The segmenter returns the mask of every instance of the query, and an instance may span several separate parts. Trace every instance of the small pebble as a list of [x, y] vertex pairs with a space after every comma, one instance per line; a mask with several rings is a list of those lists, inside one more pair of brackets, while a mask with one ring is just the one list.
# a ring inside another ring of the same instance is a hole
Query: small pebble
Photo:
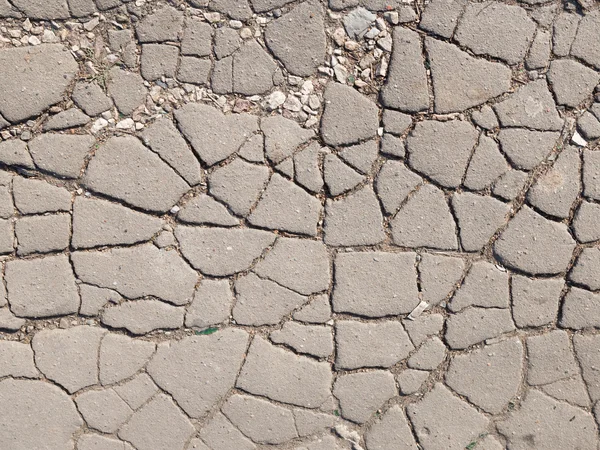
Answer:
[[221, 19], [220, 13], [216, 12], [205, 12], [204, 15], [204, 17], [208, 22], [213, 23], [219, 22]]
[[250, 39], [253, 37], [253, 33], [251, 29], [246, 27], [247, 28], [242, 28], [240, 31], [240, 37], [245, 40]]
[[349, 51], [354, 51], [360, 48], [360, 44], [354, 41], [349, 41], [351, 40], [347, 41], [344, 44], [345, 49]]
[[98, 26], [99, 22], [99, 18], [98, 17], [94, 17], [89, 21], [85, 23], [84, 24], [83, 26], [86, 31], [91, 31]]
[[117, 123], [116, 126], [117, 129], [129, 129], [134, 128], [135, 124], [133, 120], [134, 119], [128, 118], [123, 120], [122, 120]]
[[290, 95], [289, 95], [283, 105], [283, 108], [288, 110], [290, 111], [297, 112], [301, 111], [302, 107], [302, 103], [301, 102], [297, 97]]
[[280, 91], [275, 91], [265, 98], [265, 106], [267, 110], [272, 111], [283, 105], [286, 99], [286, 95]]
[[108, 122], [106, 119], [102, 118], [98, 118], [94, 123], [92, 126], [90, 130], [93, 134], [97, 133], [102, 129], [108, 126]]

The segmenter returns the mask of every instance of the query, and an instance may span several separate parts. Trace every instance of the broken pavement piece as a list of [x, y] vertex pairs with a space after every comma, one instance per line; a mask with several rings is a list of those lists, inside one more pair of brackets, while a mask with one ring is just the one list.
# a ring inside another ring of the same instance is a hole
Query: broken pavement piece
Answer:
[[367, 185], [341, 198], [334, 200], [327, 199], [325, 211], [324, 236], [324, 243], [333, 246], [347, 246], [374, 245], [384, 240], [385, 234], [383, 227], [383, 218], [378, 200], [372, 188]]
[[250, 396], [245, 395], [233, 394], [225, 403], [222, 408], [223, 412], [234, 425], [254, 442], [261, 444], [282, 444], [297, 437], [293, 413], [281, 406], [275, 405], [265, 400]]
[[600, 290], [600, 280], [597, 279], [596, 275], [600, 266], [600, 247], [594, 247], [590, 248], [584, 248], [578, 257], [568, 276], [570, 281], [582, 286], [593, 291], [597, 291]]
[[529, 390], [520, 408], [513, 411], [506, 420], [499, 422], [498, 431], [505, 436], [509, 445], [523, 447], [533, 440], [541, 446], [549, 448], [561, 448], [565, 446], [575, 446], [592, 450], [596, 444], [596, 434], [594, 420], [590, 413], [584, 411], [579, 408], [555, 400], [536, 390]]
[[549, 84], [555, 94], [558, 104], [574, 108], [591, 96], [595, 87], [600, 82], [600, 75], [595, 71], [576, 61], [567, 59], [559, 60], [552, 61], [548, 74], [548, 78]]
[[233, 73], [232, 77], [233, 87], [233, 92], [248, 96], [267, 93], [274, 85], [277, 73], [280, 69], [270, 55], [261, 46], [256, 40], [250, 40], [241, 45], [240, 49], [233, 54]]
[[78, 178], [84, 165], [85, 159], [91, 151], [94, 140], [91, 136], [79, 135], [73, 135], [54, 133], [46, 133], [33, 138], [28, 144], [29, 151], [33, 160], [38, 168], [44, 171], [52, 173], [64, 178]]
[[467, 354], [455, 356], [451, 361], [446, 378], [447, 384], [458, 393], [467, 397], [471, 402], [493, 415], [502, 412], [512, 398], [516, 396], [520, 385], [522, 370], [523, 347], [517, 337], [482, 348], [474, 350]]
[[35, 353], [36, 364], [40, 371], [47, 377], [65, 388], [69, 393], [73, 393], [88, 386], [97, 385], [99, 372], [97, 357], [101, 341], [107, 331], [101, 328], [86, 326], [79, 326], [64, 330], [56, 329], [52, 330], [48, 329], [38, 332], [32, 342], [32, 347]]
[[600, 313], [599, 300], [600, 294], [576, 287], [572, 287], [570, 291], [566, 294], [561, 310], [561, 315], [559, 323], [562, 327], [579, 330], [591, 327], [597, 328], [600, 324]]
[[465, 448], [479, 436], [488, 427], [489, 419], [467, 403], [455, 396], [441, 383], [437, 383], [432, 390], [423, 396], [423, 398], [407, 407], [408, 416], [412, 423], [417, 437], [425, 448], [448, 448], [448, 442], [455, 442], [452, 448], [457, 449]]
[[477, 140], [478, 133], [470, 123], [458, 120], [445, 122], [441, 122], [433, 120], [427, 120], [417, 124], [407, 139], [408, 164], [414, 170], [424, 174], [445, 187], [458, 187], [461, 183]]
[[232, 215], [225, 206], [214, 199], [214, 198], [203, 193], [199, 193], [198, 195], [192, 198], [186, 203], [183, 206], [177, 215], [177, 219], [185, 224], [198, 225], [219, 225], [227, 227], [235, 226], [239, 224], [239, 220]]
[[461, 285], [452, 298], [448, 306], [452, 312], [457, 312], [469, 306], [479, 306], [489, 308], [507, 308], [510, 306], [509, 283], [509, 274], [505, 271], [486, 261], [475, 261], [469, 270]]
[[302, 235], [315, 236], [317, 232], [317, 226], [322, 208], [321, 202], [316, 198], [312, 196], [294, 183], [289, 181], [277, 174], [273, 174], [257, 205], [247, 220], [253, 225], [274, 230], [281, 230]]
[[571, 348], [569, 336], [565, 330], [555, 330], [543, 335], [535, 336], [528, 336], [527, 341], [528, 364], [527, 381], [529, 385], [541, 385], [551, 383], [563, 379], [568, 378], [578, 373], [578, 366]]
[[[600, 61], [599, 38], [596, 30], [600, 23], [600, 14], [597, 10], [588, 13], [582, 18], [571, 46], [571, 54], [576, 57], [580, 58], [597, 69], [600, 69]], [[579, 16], [574, 14], [576, 20]]]
[[177, 307], [161, 301], [152, 300], [139, 300], [129, 301], [105, 308], [101, 316], [101, 322], [106, 325], [112, 328], [120, 328], [125, 329], [136, 335], [142, 335], [158, 329], [175, 329], [183, 326], [185, 311], [184, 307]]
[[433, 336], [425, 341], [410, 357], [407, 362], [407, 366], [412, 369], [425, 370], [434, 370], [442, 363], [446, 356], [447, 350], [445, 345], [438, 336]]
[[108, 84], [108, 91], [119, 111], [124, 115], [130, 115], [137, 108], [144, 103], [148, 91], [144, 84], [143, 78], [137, 73], [126, 71], [115, 66], [110, 72], [110, 80]]
[[421, 280], [423, 299], [429, 303], [436, 305], [442, 301], [456, 288], [463, 275], [465, 264], [464, 259], [448, 256], [428, 253], [424, 253], [421, 257], [419, 268]]
[[83, 426], [83, 422], [73, 402], [67, 394], [58, 387], [43, 381], [6, 378], [0, 382], [0, 400], [12, 405], [11, 410], [6, 409], [0, 412], [0, 419], [5, 425], [1, 437], [3, 441], [22, 443], [27, 448], [33, 448], [47, 446], [58, 448], [68, 448], [73, 446], [72, 435]]
[[509, 68], [499, 63], [490, 62], [484, 59], [477, 59], [453, 45], [431, 38], [426, 38], [425, 44], [431, 69], [434, 93], [436, 113], [444, 114], [464, 110], [481, 104], [510, 90], [511, 72]]
[[[258, 119], [248, 114], [239, 114], [225, 115], [217, 109], [207, 105], [190, 103], [175, 112], [175, 118], [182, 133], [191, 144], [194, 150], [201, 160], [210, 166], [225, 159], [238, 150], [242, 145], [254, 132], [258, 131]], [[224, 129], [234, 130], [224, 139], [219, 133]]]
[[0, 356], [4, 361], [11, 361], [0, 369], [0, 376], [4, 377], [8, 376], [12, 377], [37, 378], [40, 376], [39, 372], [34, 363], [34, 353], [31, 347], [27, 344], [11, 341], [2, 341], [0, 344]]
[[[159, 345], [156, 353], [148, 365], [148, 373], [159, 386], [171, 394], [185, 412], [194, 418], [201, 417], [226, 395], [227, 391], [233, 387], [236, 377], [243, 362], [243, 355], [246, 351], [249, 335], [242, 330], [229, 328], [208, 336], [192, 336], [176, 341]], [[172, 377], [171, 373], [177, 373], [177, 377]], [[206, 361], [211, 361], [210, 365], [206, 365]]]
[[410, 395], [416, 393], [420, 389], [422, 385], [429, 376], [430, 373], [427, 371], [412, 369], [406, 369], [396, 376], [397, 381], [402, 395]]
[[530, 128], [535, 130], [556, 131], [561, 129], [563, 122], [558, 113], [552, 95], [549, 91], [545, 80], [537, 80], [520, 87], [517, 91], [500, 102], [494, 105], [494, 109], [502, 126], [507, 127], [521, 127]]
[[552, 323], [556, 320], [558, 314], [559, 302], [564, 283], [562, 279], [533, 279], [514, 274], [512, 277], [511, 290], [512, 288], [512, 307], [513, 315], [516, 325], [521, 328], [530, 327], [537, 327]]
[[265, 136], [265, 153], [268, 159], [274, 163], [278, 163], [292, 155], [299, 146], [307, 142], [314, 135], [313, 131], [301, 128], [294, 120], [287, 119], [282, 116], [269, 116], [261, 120], [260, 126]]
[[559, 136], [559, 132], [538, 131], [530, 130], [523, 128], [504, 128], [499, 133], [498, 138], [503, 152], [518, 169], [528, 170], [532, 170], [546, 158], [557, 144]]
[[293, 313], [293, 318], [298, 321], [302, 322], [320, 324], [324, 323], [330, 320], [332, 312], [330, 303], [329, 302], [329, 296], [326, 294], [319, 294], [308, 303], [304, 305], [301, 309]]
[[327, 358], [333, 351], [333, 337], [331, 328], [326, 326], [308, 325], [301, 325], [295, 322], [285, 322], [281, 330], [275, 330], [269, 336], [271, 341], [278, 344], [283, 344], [294, 349], [298, 353], [313, 355], [319, 358]]
[[500, 309], [472, 307], [450, 316], [446, 322], [446, 326], [445, 339], [451, 349], [464, 349], [470, 346], [486, 340], [514, 330], [515, 326], [509, 309]]
[[247, 216], [252, 208], [257, 202], [269, 179], [269, 171], [267, 167], [249, 163], [240, 158], [237, 158], [225, 165], [217, 167], [208, 177], [209, 191], [211, 195], [225, 204], [236, 214], [240, 216]]
[[379, 112], [377, 105], [369, 99], [350, 87], [337, 83], [329, 83], [324, 93], [325, 107], [321, 122], [321, 135], [326, 145], [337, 146], [351, 144], [374, 137], [377, 132], [379, 120], [378, 116]]
[[196, 289], [193, 300], [186, 312], [185, 325], [191, 328], [202, 328], [219, 324], [228, 321], [231, 313], [231, 309], [235, 299], [228, 280], [216, 280], [204, 279]]
[[418, 346], [426, 340], [430, 336], [436, 335], [442, 330], [444, 323], [444, 318], [441, 314], [433, 313], [425, 314], [411, 320], [407, 316], [407, 320], [403, 320], [403, 324], [405, 329], [408, 333], [413, 345]]
[[411, 252], [397, 253], [371, 252], [354, 252], [352, 253], [338, 253], [334, 264], [334, 287], [332, 297], [332, 304], [335, 312], [346, 312], [369, 317], [383, 317], [389, 315], [408, 314], [418, 305], [417, 276], [415, 265], [416, 254]]
[[136, 207], [153, 212], [165, 212], [172, 208], [189, 188], [188, 184], [156, 154], [146, 147], [136, 138], [128, 136], [126, 137], [112, 137], [99, 148], [87, 168], [84, 178], [84, 185], [94, 191], [116, 198]]
[[355, 369], [365, 367], [379, 367], [388, 368], [405, 358], [414, 348], [408, 336], [401, 323], [396, 321], [387, 321], [379, 323], [365, 323], [349, 320], [338, 320], [335, 325], [336, 353], [335, 368], [340, 369]]
[[359, 424], [367, 421], [375, 411], [381, 407], [387, 400], [396, 395], [396, 388], [393, 375], [389, 372], [379, 370], [374, 371], [342, 375], [336, 379], [333, 389], [333, 395], [339, 400], [342, 417]]
[[160, 219], [128, 208], [119, 204], [100, 199], [81, 196], [75, 198], [73, 206], [73, 230], [71, 238], [71, 244], [75, 249], [90, 248], [109, 245], [120, 245], [133, 244], [149, 240], [160, 231], [163, 223]]
[[275, 241], [275, 235], [266, 231], [250, 229], [202, 228], [204, 227], [180, 226], [175, 229], [175, 235], [181, 247], [182, 254], [189, 260], [193, 267], [208, 275], [217, 276], [224, 276], [247, 270], [252, 265], [253, 261], [261, 255], [263, 251]]
[[153, 42], [178, 41], [178, 35], [183, 25], [184, 14], [173, 7], [168, 6], [164, 6], [152, 14], [148, 15], [136, 25], [136, 32], [139, 42]]
[[452, 196], [451, 203], [453, 211], [455, 215], [459, 232], [461, 245], [464, 250], [470, 252], [476, 252], [481, 250], [507, 221], [507, 217], [510, 211], [510, 205], [502, 202], [490, 196], [481, 196], [466, 192], [461, 193], [456, 193]]
[[398, 26], [393, 29], [393, 51], [386, 84], [381, 89], [381, 102], [386, 107], [399, 110], [406, 113], [414, 113], [427, 110], [429, 106], [429, 95], [426, 72], [423, 59], [423, 48], [420, 36], [416, 32], [406, 28]]
[[18, 139], [13, 139], [0, 142], [0, 162], [10, 166], [18, 166], [30, 169], [34, 169], [35, 167], [32, 157], [25, 142]]
[[102, 340], [99, 352], [99, 379], [102, 385], [108, 385], [119, 382], [136, 374], [139, 370], [143, 368], [153, 355], [157, 346], [152, 342], [139, 339], [133, 339], [125, 335], [114, 333], [108, 333]]
[[384, 210], [389, 214], [394, 214], [411, 192], [418, 186], [423, 183], [423, 179], [409, 169], [401, 162], [389, 159], [381, 167], [375, 181], [375, 187], [376, 191]]
[[205, 442], [211, 446], [205, 448], [212, 449], [217, 448], [243, 450], [253, 450], [257, 447], [235, 427], [221, 412], [217, 412], [201, 430], [199, 434], [202, 438], [201, 443]]
[[[252, 394], [264, 396], [273, 400], [310, 408], [316, 408], [324, 402], [330, 394], [330, 387], [332, 379], [331, 369], [328, 363], [322, 362], [317, 362], [310, 358], [298, 356], [293, 353], [270, 344], [261, 337], [256, 336], [251, 345], [241, 372], [237, 380], [236, 386]], [[264, 372], [264, 367], [272, 367], [269, 372]]]
[[430, 184], [424, 184], [406, 201], [391, 221], [392, 237], [395, 244], [402, 247], [421, 247], [442, 250], [453, 250], [458, 248], [456, 233], [456, 225], [442, 190]]
[[235, 322], [242, 325], [254, 326], [271, 325], [276, 325], [287, 315], [307, 302], [307, 298], [272, 281], [261, 279], [252, 272], [239, 278], [235, 281], [236, 303], [232, 311], [232, 316]]
[[[138, 410], [132, 417], [118, 432], [119, 437], [134, 444], [136, 449], [149, 450], [156, 447], [169, 448], [176, 448], [183, 447], [190, 438], [195, 430], [188, 418], [184, 415], [172, 399], [167, 395], [160, 393]], [[155, 424], [148, 428], [148, 422]], [[157, 417], [163, 419], [157, 421]]]
[[324, 159], [323, 170], [323, 176], [327, 189], [332, 196], [337, 196], [353, 189], [364, 180], [364, 177], [346, 164], [337, 156], [333, 154], [327, 154]]
[[265, 42], [274, 55], [281, 60], [290, 73], [299, 76], [310, 76], [324, 60], [326, 48], [326, 36], [324, 30], [324, 17], [322, 5], [314, 1], [299, 5], [286, 14], [267, 25], [265, 32]]
[[[31, 117], [39, 115], [47, 108], [60, 101], [79, 68], [72, 54], [59, 44], [42, 44], [37, 46], [6, 48], [0, 49], [0, 66], [4, 68], [0, 77], [0, 82], [3, 87], [0, 97], [0, 112], [4, 118], [13, 123], [20, 122]], [[18, 1], [27, 8], [29, 2], [22, 0]]]
[[516, 268], [532, 275], [545, 274], [557, 274], [565, 270], [571, 258], [575, 243], [565, 225], [548, 220], [525, 205], [508, 224], [507, 228], [501, 233], [493, 248], [495, 254], [503, 264]]
[[80, 301], [72, 267], [66, 255], [54, 255], [41, 258], [25, 260], [15, 260], [7, 262], [5, 277], [8, 293], [8, 300], [11, 306], [11, 310], [18, 316], [23, 317], [40, 318], [72, 314], [78, 312]]
[[72, 258], [75, 271], [81, 280], [97, 286], [113, 289], [128, 298], [135, 299], [147, 296], [153, 296], [176, 305], [183, 305], [191, 302], [198, 275], [175, 251], [162, 250], [149, 243], [134, 247], [114, 248], [108, 251], [74, 252]]
[[549, 215], [563, 219], [569, 217], [571, 209], [579, 194], [580, 190], [580, 186], [581, 158], [578, 150], [571, 146], [567, 146], [562, 151], [548, 170], [538, 178], [527, 193], [527, 199], [530, 204], [539, 210]]
[[501, 59], [512, 65], [516, 64], [523, 60], [531, 42], [536, 28], [535, 22], [528, 17], [526, 10], [516, 5], [508, 5], [489, 1], [484, 3], [468, 3], [456, 30], [455, 37], [460, 44], [468, 48], [478, 55], [487, 55]]
[[44, 131], [55, 130], [62, 130], [75, 127], [83, 126], [90, 122], [91, 118], [76, 108], [71, 108], [56, 114], [50, 117], [44, 126]]
[[200, 164], [190, 149], [185, 141], [171, 121], [163, 118], [157, 120], [144, 128], [141, 136], [143, 141], [149, 148], [160, 156], [184, 179], [192, 186], [202, 182], [201, 169]]
[[500, 150], [496, 141], [484, 135], [479, 135], [479, 143], [475, 149], [465, 176], [464, 185], [470, 189], [479, 190], [487, 188], [510, 168]]
[[119, 427], [125, 423], [133, 413], [131, 409], [119, 396], [113, 389], [106, 389], [101, 391], [90, 390], [78, 395], [75, 400], [79, 411], [90, 428], [98, 430], [105, 433], [115, 433]]
[[261, 261], [259, 261], [254, 270], [259, 276], [273, 280], [279, 284], [304, 295], [308, 295], [327, 290], [330, 277], [329, 258], [326, 246], [319, 242], [307, 239], [297, 239], [280, 237], [272, 248]]

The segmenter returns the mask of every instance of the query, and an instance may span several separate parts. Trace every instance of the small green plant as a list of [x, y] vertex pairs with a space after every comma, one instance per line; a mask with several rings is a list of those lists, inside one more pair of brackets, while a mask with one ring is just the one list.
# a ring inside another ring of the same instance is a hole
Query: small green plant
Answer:
[[340, 416], [340, 413], [337, 409], [333, 411], [334, 415], [338, 417]]
[[83, 62], [91, 62], [95, 72], [94, 74], [88, 74], [83, 78], [89, 82], [96, 82], [106, 91], [109, 78], [109, 71], [111, 67], [110, 65], [101, 60], [101, 58], [97, 58], [95, 53], [93, 49], [87, 48], [83, 48], [84, 58]]
[[196, 335], [209, 335], [214, 333], [218, 331], [218, 328], [212, 327], [210, 327], [203, 330], [195, 332]]

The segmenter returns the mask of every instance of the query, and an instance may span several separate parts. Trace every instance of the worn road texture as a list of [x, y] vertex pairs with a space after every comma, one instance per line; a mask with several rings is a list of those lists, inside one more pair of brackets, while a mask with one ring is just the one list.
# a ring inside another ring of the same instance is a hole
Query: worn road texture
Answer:
[[338, 450], [599, 450], [600, 411], [600, 4], [595, 1], [335, 0], [0, 0], [0, 450]]

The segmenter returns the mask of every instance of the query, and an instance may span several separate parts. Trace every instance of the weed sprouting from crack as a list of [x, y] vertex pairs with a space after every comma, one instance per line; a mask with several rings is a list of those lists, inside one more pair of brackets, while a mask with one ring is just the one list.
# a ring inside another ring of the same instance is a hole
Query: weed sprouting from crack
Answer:
[[90, 48], [83, 48], [82, 51], [84, 55], [82, 62], [85, 68], [84, 71], [83, 79], [88, 82], [96, 82], [106, 92], [110, 79], [110, 70], [113, 65], [108, 64], [96, 55], [95, 51]]

